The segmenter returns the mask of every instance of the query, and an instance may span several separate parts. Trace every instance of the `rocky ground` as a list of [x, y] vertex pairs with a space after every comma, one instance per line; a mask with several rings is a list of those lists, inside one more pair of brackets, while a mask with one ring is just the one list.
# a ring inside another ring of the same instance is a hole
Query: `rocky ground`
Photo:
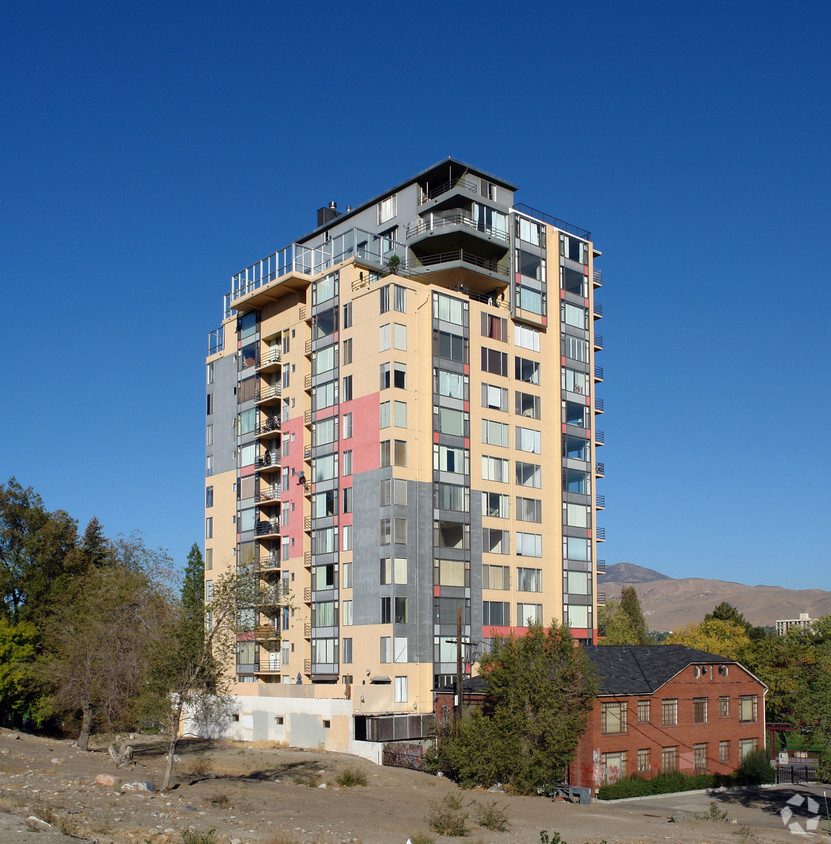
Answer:
[[[793, 834], [784, 826], [780, 812], [790, 799], [803, 797], [790, 822], [806, 827], [812, 816], [826, 812], [806, 800], [810, 789], [794, 787], [717, 794], [677, 795], [611, 804], [595, 802], [587, 806], [481, 791], [462, 791], [445, 779], [400, 769], [383, 768], [343, 755], [246, 744], [195, 741], [183, 742], [172, 789], [165, 795], [155, 790], [163, 774], [163, 750], [153, 739], [134, 739], [134, 764], [117, 768], [104, 747], [84, 753], [67, 742], [0, 730], [0, 842], [92, 841], [167, 844], [393, 844], [466, 841], [470, 844], [521, 844], [605, 842], [793, 842]], [[470, 818], [467, 838], [441, 837], [429, 831], [428, 814], [448, 795], [459, 797]], [[476, 825], [477, 804], [495, 804], [507, 815], [509, 831], [497, 832]], [[366, 777], [366, 785], [339, 786], [336, 779], [347, 770]], [[727, 821], [704, 820], [713, 800]], [[822, 805], [822, 788], [810, 790]], [[823, 819], [821, 833], [827, 838], [828, 822]]]

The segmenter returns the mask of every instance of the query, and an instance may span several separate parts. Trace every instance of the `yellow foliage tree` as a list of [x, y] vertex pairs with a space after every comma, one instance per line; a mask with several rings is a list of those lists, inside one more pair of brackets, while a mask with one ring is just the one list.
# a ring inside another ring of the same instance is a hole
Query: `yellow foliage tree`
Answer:
[[745, 627], [733, 621], [710, 618], [699, 624], [674, 633], [667, 637], [664, 644], [677, 644], [738, 660], [752, 643]]

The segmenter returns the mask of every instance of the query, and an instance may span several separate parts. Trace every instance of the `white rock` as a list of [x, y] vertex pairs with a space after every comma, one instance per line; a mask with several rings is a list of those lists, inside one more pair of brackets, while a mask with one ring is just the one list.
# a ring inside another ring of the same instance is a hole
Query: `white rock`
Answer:
[[51, 829], [52, 825], [45, 821], [33, 815], [26, 818], [26, 821], [29, 826], [40, 830]]

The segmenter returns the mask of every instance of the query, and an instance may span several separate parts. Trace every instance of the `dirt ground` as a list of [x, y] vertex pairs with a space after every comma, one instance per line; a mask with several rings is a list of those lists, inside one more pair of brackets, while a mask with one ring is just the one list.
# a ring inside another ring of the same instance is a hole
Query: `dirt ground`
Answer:
[[[556, 844], [664, 842], [779, 842], [795, 840], [779, 815], [789, 799], [802, 797], [790, 821], [805, 828], [812, 815], [822, 815], [819, 833], [827, 839], [828, 829], [821, 789], [793, 786], [712, 794], [682, 794], [608, 804], [595, 801], [588, 806], [481, 791], [462, 791], [446, 779], [401, 769], [383, 768], [350, 756], [256, 745], [197, 741], [182, 742], [172, 789], [166, 794], [131, 790], [132, 783], [161, 783], [164, 750], [150, 739], [134, 739], [135, 759], [133, 766], [117, 768], [104, 747], [85, 753], [67, 742], [0, 730], [0, 842], [96, 841], [101, 842], [215, 844], [405, 844], [406, 840], [486, 844]], [[427, 814], [449, 793], [460, 797], [470, 817], [467, 838], [441, 837], [429, 831]], [[506, 814], [511, 829], [497, 833], [476, 825], [476, 804], [497, 804]], [[365, 774], [366, 786], [338, 787], [335, 779], [347, 769]], [[728, 815], [726, 821], [696, 819], [708, 811], [712, 800]], [[119, 777], [121, 784], [101, 785], [95, 780], [100, 773]], [[818, 798], [819, 809], [805, 797]]]

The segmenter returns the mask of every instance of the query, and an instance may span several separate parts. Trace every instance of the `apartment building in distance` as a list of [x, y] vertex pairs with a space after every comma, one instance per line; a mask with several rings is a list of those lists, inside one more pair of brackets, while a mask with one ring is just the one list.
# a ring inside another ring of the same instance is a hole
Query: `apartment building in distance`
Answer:
[[603, 373], [594, 360], [603, 343], [594, 326], [603, 313], [594, 299], [601, 277], [590, 232], [514, 202], [515, 185], [450, 158], [354, 208], [321, 207], [314, 231], [236, 274], [224, 302], [222, 326], [208, 336], [206, 432], [206, 597], [214, 580], [227, 570], [255, 571], [276, 597], [239, 637], [234, 675], [238, 711], [226, 726], [228, 735], [378, 755], [379, 741], [419, 738], [429, 728], [434, 690], [455, 682], [457, 613], [462, 612], [465, 675], [495, 634], [521, 633], [531, 621], [567, 620], [576, 639], [596, 643], [598, 546], [605, 536], [596, 519], [605, 502], [595, 487], [604, 470], [596, 455], [605, 438], [596, 425], [604, 406], [594, 393]]

